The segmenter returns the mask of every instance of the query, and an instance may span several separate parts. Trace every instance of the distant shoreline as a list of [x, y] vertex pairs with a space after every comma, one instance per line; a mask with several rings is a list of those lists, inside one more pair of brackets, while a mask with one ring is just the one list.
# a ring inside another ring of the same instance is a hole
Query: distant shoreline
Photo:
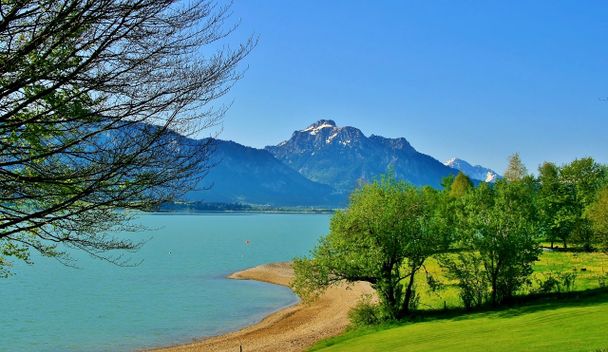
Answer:
[[280, 206], [262, 205], [235, 203], [218, 203], [196, 202], [177, 202], [173, 203], [167, 203], [154, 210], [155, 212], [166, 213], [221, 213], [225, 212], [234, 213], [265, 213], [310, 214], [331, 214], [340, 208], [305, 206]]
[[233, 203], [226, 203], [204, 202], [196, 201], [198, 202], [176, 202], [163, 204], [153, 211], [160, 212], [183, 212], [187, 213], [214, 212], [240, 212], [267, 213], [310, 214], [332, 214], [339, 208], [320, 206], [278, 206], [259, 204]]
[[[259, 322], [237, 331], [185, 344], [154, 349], [152, 351], [176, 352], [191, 351], [238, 351], [241, 345], [244, 351], [302, 351], [310, 347], [316, 342], [342, 333], [348, 325], [348, 312], [358, 301], [361, 295], [373, 292], [371, 287], [363, 283], [357, 283], [347, 289], [345, 284], [331, 288], [316, 301], [310, 304], [297, 303], [272, 313]], [[245, 280], [254, 280], [284, 286], [288, 286], [293, 277], [293, 270], [290, 263], [283, 262], [262, 265], [231, 274], [227, 277], [232, 279]]]
[[271, 210], [197, 210], [193, 211], [183, 210], [171, 210], [167, 211], [162, 210], [158, 211], [146, 212], [148, 214], [182, 214], [186, 215], [191, 214], [291, 214], [314, 215], [318, 214], [322, 215], [326, 214], [330, 215], [335, 213], [336, 210]]

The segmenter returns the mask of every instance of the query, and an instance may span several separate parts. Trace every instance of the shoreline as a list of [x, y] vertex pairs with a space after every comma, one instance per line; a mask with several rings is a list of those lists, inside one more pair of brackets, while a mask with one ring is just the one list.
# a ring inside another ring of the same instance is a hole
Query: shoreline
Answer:
[[[371, 287], [363, 282], [352, 285], [343, 284], [329, 289], [316, 301], [306, 305], [300, 301], [271, 313], [258, 322], [238, 330], [220, 335], [201, 339], [189, 343], [152, 349], [148, 351], [178, 352], [191, 351], [239, 351], [240, 346], [245, 351], [302, 351], [310, 347], [316, 342], [342, 333], [348, 325], [348, 311], [358, 302], [361, 295], [372, 293]], [[293, 270], [289, 262], [281, 262], [261, 265], [228, 275], [227, 278], [239, 280], [254, 280], [288, 287], [293, 277]]]

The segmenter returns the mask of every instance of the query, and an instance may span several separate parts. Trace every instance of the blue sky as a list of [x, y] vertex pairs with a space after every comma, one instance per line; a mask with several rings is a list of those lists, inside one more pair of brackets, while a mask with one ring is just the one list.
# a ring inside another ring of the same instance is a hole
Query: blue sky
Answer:
[[224, 119], [222, 138], [257, 147], [278, 143], [290, 137], [292, 132], [322, 118], [333, 118], [338, 124], [359, 127], [364, 133], [407, 138], [415, 148], [442, 161], [454, 156], [502, 171], [510, 154], [517, 151], [532, 172], [545, 160], [565, 163], [577, 157], [590, 156], [608, 164], [608, 101], [602, 101], [608, 94], [608, 2], [604, 1], [319, 1], [237, 0], [233, 7], [233, 18], [242, 21], [239, 29], [230, 39], [233, 43], [251, 34], [259, 35], [259, 44], [247, 59], [248, 71], [227, 97], [234, 102]]

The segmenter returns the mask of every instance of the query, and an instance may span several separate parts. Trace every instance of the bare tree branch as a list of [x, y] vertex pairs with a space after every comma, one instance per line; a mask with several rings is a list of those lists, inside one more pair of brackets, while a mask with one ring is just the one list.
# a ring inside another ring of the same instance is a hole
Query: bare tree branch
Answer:
[[195, 186], [211, 166], [208, 161], [213, 148], [212, 139], [194, 140], [189, 138], [220, 123], [226, 107], [214, 107], [210, 104], [228, 92], [241, 75], [238, 66], [256, 44], [252, 38], [232, 49], [220, 43], [237, 27], [228, 22], [229, 7], [205, 0], [187, 4], [178, 0], [68, 0], [62, 1], [30, 0], [3, 1], [0, 10], [0, 267], [8, 262], [1, 257], [29, 258], [29, 249], [35, 249], [45, 255], [61, 257], [58, 245], [80, 249], [92, 255], [125, 264], [120, 256], [109, 257], [104, 253], [114, 250], [135, 250], [140, 244], [106, 236], [106, 232], [119, 229], [136, 230], [125, 223], [130, 217], [128, 209], [147, 210], [176, 199]]

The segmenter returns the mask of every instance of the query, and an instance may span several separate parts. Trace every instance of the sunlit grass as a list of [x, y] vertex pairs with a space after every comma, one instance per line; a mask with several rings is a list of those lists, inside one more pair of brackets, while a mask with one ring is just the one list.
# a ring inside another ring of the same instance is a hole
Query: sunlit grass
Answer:
[[329, 352], [388, 351], [404, 352], [427, 351], [483, 352], [488, 351], [594, 351], [608, 347], [608, 336], [605, 331], [608, 320], [608, 293], [601, 293], [586, 298], [553, 300], [502, 310], [469, 314], [460, 314], [439, 318], [428, 319], [414, 323], [406, 323], [400, 326], [383, 326], [353, 330], [341, 336], [318, 343], [312, 350]]
[[608, 255], [602, 252], [587, 253], [583, 252], [571, 252], [545, 251], [541, 256], [540, 261], [535, 264], [534, 269], [535, 273], [532, 276], [533, 280], [547, 276], [547, 274], [565, 272], [573, 272], [577, 274], [574, 288], [577, 291], [596, 288], [599, 287], [602, 279], [606, 279], [608, 272]]
[[[608, 269], [608, 255], [602, 252], [591, 253], [554, 251], [544, 250], [534, 266], [534, 272], [528, 285], [520, 290], [521, 295], [537, 292], [540, 283], [551, 275], [570, 272], [577, 274], [569, 298], [550, 298], [513, 308], [473, 313], [466, 313], [458, 309], [462, 307], [454, 282], [447, 281], [437, 260], [430, 258], [416, 279], [416, 289], [420, 299], [418, 310], [422, 311], [418, 322], [394, 323], [371, 327], [354, 329], [343, 335], [318, 343], [312, 350], [319, 351], [460, 351], [468, 352], [487, 351], [598, 351], [608, 347], [608, 336], [605, 332], [605, 327], [608, 323], [608, 291], [588, 294], [575, 292], [600, 288], [607, 277]], [[445, 283], [442, 289], [433, 291], [427, 282], [427, 273]], [[436, 312], [428, 315], [423, 312]]]
[[[535, 292], [539, 287], [539, 282], [546, 280], [549, 275], [556, 275], [560, 273], [571, 272], [577, 274], [572, 291], [582, 291], [601, 287], [602, 282], [608, 283], [608, 255], [602, 252], [587, 253], [583, 252], [573, 252], [551, 251], [546, 250], [541, 253], [540, 260], [534, 264], [534, 272], [531, 276], [530, 285], [523, 287], [518, 294], [524, 295]], [[416, 278], [416, 289], [420, 299], [418, 308], [422, 310], [434, 310], [446, 308], [457, 308], [462, 306], [455, 283], [447, 280], [436, 259], [431, 258], [426, 262], [425, 267]], [[432, 291], [427, 282], [427, 272], [435, 278], [441, 281], [444, 285], [443, 289]]]

